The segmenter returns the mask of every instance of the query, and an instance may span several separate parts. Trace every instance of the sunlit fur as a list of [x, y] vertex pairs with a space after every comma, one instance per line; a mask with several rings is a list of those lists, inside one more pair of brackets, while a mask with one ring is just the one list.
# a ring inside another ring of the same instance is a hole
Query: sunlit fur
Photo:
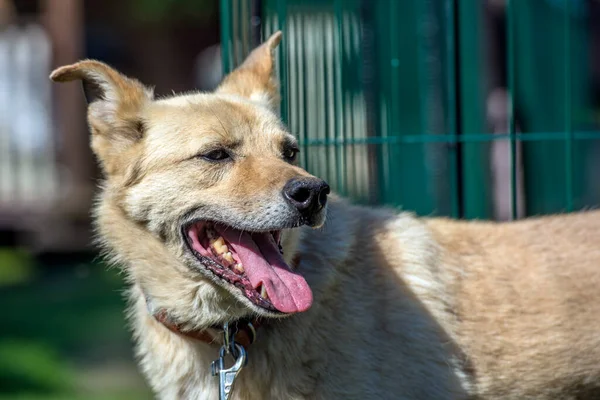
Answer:
[[[318, 229], [294, 228], [294, 215], [280, 193], [289, 178], [311, 175], [282, 158], [282, 145], [293, 140], [277, 117], [278, 93], [273, 70], [273, 52], [281, 37], [279, 32], [254, 51], [242, 66], [227, 77], [216, 93], [191, 93], [157, 100], [148, 88], [101, 63], [89, 60], [57, 69], [51, 77], [58, 81], [81, 79], [101, 93], [90, 105], [88, 113], [93, 148], [106, 175], [95, 210], [99, 238], [114, 262], [122, 266], [130, 283], [130, 311], [141, 368], [159, 399], [216, 399], [218, 380], [210, 375], [210, 362], [217, 357], [218, 348], [171, 332], [151, 316], [149, 310], [163, 309], [186, 329], [204, 329], [214, 324], [260, 313], [268, 316], [233, 289], [213, 278], [188, 251], [181, 235], [182, 224], [197, 219], [217, 220], [247, 231], [285, 228], [283, 245], [288, 261], [299, 255], [298, 272], [304, 275], [314, 292], [314, 304], [309, 311], [281, 319], [272, 318], [260, 329], [258, 342], [248, 349], [250, 361], [235, 384], [234, 399], [600, 399], [600, 212], [562, 215], [503, 224], [415, 218], [412, 214], [353, 206], [331, 195], [325, 225]], [[200, 156], [216, 146], [231, 148], [233, 162], [211, 164]], [[321, 225], [327, 214], [323, 210], [316, 225]]]

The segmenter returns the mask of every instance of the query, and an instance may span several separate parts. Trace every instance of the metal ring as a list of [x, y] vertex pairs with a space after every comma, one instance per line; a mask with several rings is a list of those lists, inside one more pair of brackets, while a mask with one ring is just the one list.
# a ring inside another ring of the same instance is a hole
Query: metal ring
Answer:
[[223, 331], [224, 329], [223, 338], [223, 346], [227, 354], [228, 354], [233, 346], [233, 343], [231, 343], [231, 338], [230, 333], [229, 324], [230, 323], [226, 322], [223, 325]]
[[250, 340], [250, 344], [253, 344], [256, 340], [257, 335], [256, 332], [255, 328], [251, 322], [248, 322], [247, 325], [250, 331], [251, 335]]

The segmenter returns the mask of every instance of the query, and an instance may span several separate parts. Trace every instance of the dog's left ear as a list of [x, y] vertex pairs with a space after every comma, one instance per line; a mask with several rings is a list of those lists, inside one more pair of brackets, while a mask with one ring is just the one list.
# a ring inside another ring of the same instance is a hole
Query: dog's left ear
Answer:
[[235, 70], [226, 76], [216, 91], [218, 93], [225, 93], [234, 94], [245, 97], [257, 102], [262, 103], [274, 110], [278, 109], [280, 98], [278, 81], [275, 72], [275, 50], [282, 38], [282, 32], [278, 31], [271, 36], [261, 45], [252, 51], [243, 63]]
[[84, 60], [77, 63], [61, 67], [52, 72], [50, 78], [57, 82], [82, 81], [85, 95], [88, 102], [88, 122], [92, 136], [91, 141], [92, 149], [98, 157], [106, 173], [110, 175], [122, 174], [129, 163], [122, 161], [127, 159], [127, 152], [137, 144], [144, 137], [143, 109], [152, 102], [153, 96], [152, 90], [146, 87], [136, 80], [127, 77], [105, 64], [94, 60]]

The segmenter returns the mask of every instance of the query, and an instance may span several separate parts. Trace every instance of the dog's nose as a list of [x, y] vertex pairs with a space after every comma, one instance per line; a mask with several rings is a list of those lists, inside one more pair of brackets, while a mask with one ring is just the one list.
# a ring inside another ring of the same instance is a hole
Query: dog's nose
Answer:
[[320, 211], [327, 204], [327, 196], [330, 192], [330, 187], [325, 181], [315, 178], [293, 178], [287, 182], [283, 189], [283, 193], [288, 202], [302, 213], [308, 216]]

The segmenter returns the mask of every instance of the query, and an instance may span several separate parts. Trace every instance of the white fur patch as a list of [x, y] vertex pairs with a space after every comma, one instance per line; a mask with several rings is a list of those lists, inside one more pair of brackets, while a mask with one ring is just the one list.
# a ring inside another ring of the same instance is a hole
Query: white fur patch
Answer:
[[267, 92], [253, 92], [250, 97], [250, 100], [255, 103], [262, 106], [269, 107], [271, 103], [271, 99]]

